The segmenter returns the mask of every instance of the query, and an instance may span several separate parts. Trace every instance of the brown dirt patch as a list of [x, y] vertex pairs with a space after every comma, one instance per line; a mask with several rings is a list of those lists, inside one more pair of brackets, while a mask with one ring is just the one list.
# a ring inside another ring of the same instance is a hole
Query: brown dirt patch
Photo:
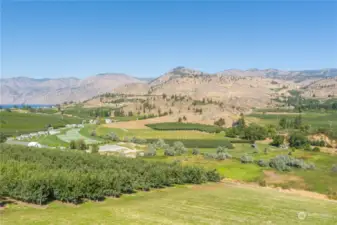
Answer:
[[277, 185], [289, 183], [296, 183], [296, 186], [298, 186], [302, 188], [305, 188], [306, 186], [304, 180], [301, 178], [293, 175], [287, 174], [279, 174], [274, 171], [266, 170], [264, 172], [263, 170], [265, 182], [269, 185]]

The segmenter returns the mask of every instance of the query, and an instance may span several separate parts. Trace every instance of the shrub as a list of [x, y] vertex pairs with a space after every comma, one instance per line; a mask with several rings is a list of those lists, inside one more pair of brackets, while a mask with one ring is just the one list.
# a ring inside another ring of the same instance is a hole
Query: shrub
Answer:
[[200, 153], [199, 149], [197, 148], [193, 148], [192, 150], [192, 154], [195, 155], [199, 155]]
[[263, 127], [253, 123], [243, 129], [243, 133], [242, 137], [243, 139], [252, 140], [263, 140], [268, 136], [267, 129]]
[[146, 139], [136, 138], [138, 137], [134, 137], [130, 140], [132, 143], [139, 144], [144, 144], [148, 141]]
[[144, 152], [144, 156], [155, 156], [156, 154], [156, 149], [153, 144], [149, 144], [147, 149], [148, 150]]
[[166, 144], [164, 140], [162, 139], [158, 139], [156, 143], [155, 144], [156, 149], [164, 149], [164, 148]]
[[169, 147], [165, 149], [164, 150], [164, 155], [167, 156], [174, 156], [175, 154], [174, 148], [173, 147]]
[[70, 149], [76, 149], [76, 144], [75, 140], [71, 140], [69, 146]]
[[315, 152], [320, 152], [320, 148], [316, 146], [311, 150]]
[[228, 150], [224, 147], [220, 146], [219, 145], [216, 151], [217, 154], [226, 152]]
[[268, 167], [269, 166], [269, 162], [262, 159], [260, 159], [257, 161], [257, 165], [259, 165], [261, 167]]
[[247, 155], [244, 155], [240, 157], [241, 164], [242, 163], [247, 164], [248, 163], [252, 163], [254, 161], [252, 157]]
[[337, 164], [334, 164], [331, 169], [331, 170], [333, 173], [337, 173]]
[[116, 142], [120, 141], [120, 139], [117, 134], [113, 133], [115, 132], [111, 132], [107, 135], [107, 139], [110, 139], [112, 141], [116, 141]]
[[284, 143], [284, 136], [280, 135], [277, 135], [273, 137], [273, 140], [270, 144], [270, 145], [278, 147]]
[[187, 152], [187, 149], [185, 148], [183, 143], [179, 141], [175, 142], [174, 141], [173, 148], [173, 149], [176, 155], [181, 155]]
[[91, 131], [90, 135], [95, 137], [96, 135], [96, 131], [94, 130], [92, 131]]
[[305, 163], [302, 159], [297, 159], [287, 155], [279, 155], [274, 158], [271, 159], [269, 164], [270, 166], [271, 167], [281, 171], [289, 171], [291, 167], [293, 167], [307, 170], [309, 169], [313, 169], [315, 168], [314, 164], [309, 163]]
[[84, 140], [82, 139], [80, 139], [76, 141], [76, 149], [82, 150], [86, 150], [87, 149], [87, 145], [86, 145]]
[[0, 143], [2, 143], [6, 142], [7, 138], [4, 133], [0, 132]]
[[98, 144], [93, 144], [91, 147], [91, 153], [98, 153], [99, 149], [99, 148]]
[[216, 159], [219, 160], [223, 160], [231, 158], [232, 156], [226, 152], [221, 152], [216, 154]]
[[290, 147], [301, 148], [307, 144], [308, 144], [308, 140], [306, 136], [302, 133], [298, 132], [296, 132], [290, 135], [288, 140], [289, 144]]

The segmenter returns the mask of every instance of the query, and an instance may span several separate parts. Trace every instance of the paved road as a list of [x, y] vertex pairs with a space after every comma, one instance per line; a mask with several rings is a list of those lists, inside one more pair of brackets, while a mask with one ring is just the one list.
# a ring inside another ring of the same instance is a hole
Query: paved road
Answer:
[[[28, 145], [30, 142], [19, 141], [10, 139], [9, 138], [6, 142], [7, 144], [11, 144], [18, 145], [28, 146]], [[44, 145], [40, 145], [44, 148], [49, 148], [51, 147]]]

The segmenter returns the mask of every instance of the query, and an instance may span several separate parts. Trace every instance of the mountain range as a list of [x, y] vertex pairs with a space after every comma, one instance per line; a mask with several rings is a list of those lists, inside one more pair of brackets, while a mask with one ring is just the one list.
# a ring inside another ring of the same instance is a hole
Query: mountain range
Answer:
[[[1, 94], [1, 104], [53, 104], [62, 103], [68, 101], [83, 101], [99, 94], [109, 92], [113, 92], [135, 94], [144, 94], [151, 93], [155, 94], [168, 93], [193, 94], [198, 97], [205, 95], [210, 95], [218, 93], [214, 95], [240, 96], [244, 91], [244, 95], [255, 95], [258, 99], [260, 94], [267, 94], [267, 90], [276, 86], [287, 85], [292, 87], [301, 86], [305, 87], [310, 93], [310, 85], [316, 84], [314, 88], [323, 87], [329, 87], [334, 95], [333, 85], [336, 80], [337, 74], [337, 69], [326, 69], [310, 70], [288, 71], [273, 69], [250, 69], [246, 70], [232, 69], [222, 71], [215, 73], [207, 73], [197, 70], [181, 67], [177, 67], [154, 79], [133, 77], [125, 74], [115, 73], [108, 73], [100, 74], [82, 79], [75, 78], [45, 79], [36, 79], [24, 77], [6, 78], [0, 80]], [[320, 80], [331, 79], [330, 85], [321, 86], [317, 85]], [[273, 80], [275, 85], [269, 85]], [[241, 93], [240, 89], [245, 89]], [[326, 93], [320, 90], [320, 93]]]

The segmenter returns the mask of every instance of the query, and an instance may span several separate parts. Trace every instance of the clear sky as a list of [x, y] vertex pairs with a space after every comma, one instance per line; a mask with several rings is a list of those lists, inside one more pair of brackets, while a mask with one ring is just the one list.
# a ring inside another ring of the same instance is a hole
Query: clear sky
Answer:
[[89, 1], [13, 1], [3, 0], [2, 5], [2, 31], [1, 40], [2, 66], [1, 77], [25, 76], [38, 78], [75, 77], [84, 77], [105, 72], [120, 72], [139, 77], [156, 77], [177, 66], [184, 66], [209, 72], [215, 72], [227, 69], [271, 68], [295, 70], [300, 69], [315, 69], [337, 67], [337, 2], [323, 2], [301, 1], [293, 3], [288, 1], [278, 2], [231, 2], [227, 1], [209, 2], [192, 1], [180, 2], [167, 2], [151, 1], [147, 2]]

